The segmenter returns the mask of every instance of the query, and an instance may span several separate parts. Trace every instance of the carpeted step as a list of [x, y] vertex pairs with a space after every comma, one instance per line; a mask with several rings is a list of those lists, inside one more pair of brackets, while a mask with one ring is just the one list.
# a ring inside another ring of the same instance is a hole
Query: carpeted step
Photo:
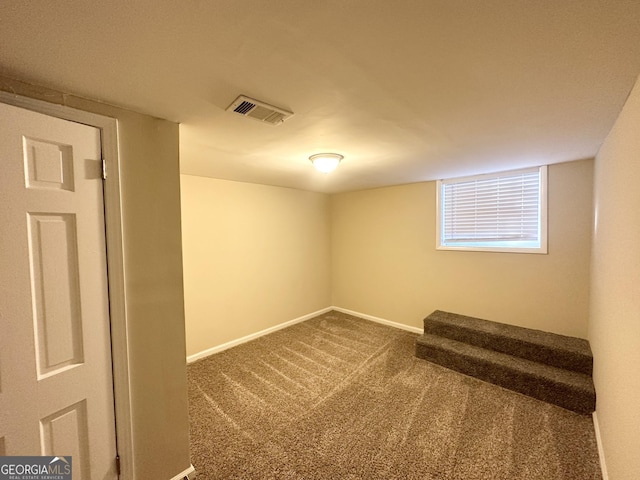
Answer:
[[564, 408], [582, 414], [589, 414], [595, 410], [595, 391], [591, 377], [584, 374], [551, 366], [436, 335], [424, 334], [416, 340], [416, 356], [456, 371], [503, 387]]
[[587, 340], [510, 325], [480, 319], [437, 310], [424, 319], [424, 333], [435, 335], [533, 361], [585, 374], [592, 375], [593, 357]]

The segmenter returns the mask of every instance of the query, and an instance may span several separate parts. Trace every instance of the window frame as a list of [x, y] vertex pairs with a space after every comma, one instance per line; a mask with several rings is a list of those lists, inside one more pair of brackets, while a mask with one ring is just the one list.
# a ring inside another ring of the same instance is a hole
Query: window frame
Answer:
[[[547, 165], [541, 166], [486, 174], [439, 180], [436, 183], [436, 250], [442, 250], [514, 253], [548, 254], [548, 178]], [[443, 242], [444, 218], [442, 209], [443, 205], [443, 186], [452, 183], [460, 183], [478, 180], [504, 177], [538, 170], [539, 176], [539, 201], [538, 205], [539, 217], [539, 247], [520, 247], [508, 245], [508, 241], [502, 242], [496, 240], [494, 245], [448, 245]]]

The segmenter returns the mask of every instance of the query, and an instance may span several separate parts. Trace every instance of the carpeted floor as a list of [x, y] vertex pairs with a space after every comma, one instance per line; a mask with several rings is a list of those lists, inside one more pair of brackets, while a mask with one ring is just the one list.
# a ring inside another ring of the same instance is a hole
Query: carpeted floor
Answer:
[[584, 480], [601, 479], [592, 419], [454, 372], [414, 357], [414, 334], [336, 312], [326, 314], [188, 365], [192, 460], [200, 479], [255, 479], [356, 480], [397, 479]]

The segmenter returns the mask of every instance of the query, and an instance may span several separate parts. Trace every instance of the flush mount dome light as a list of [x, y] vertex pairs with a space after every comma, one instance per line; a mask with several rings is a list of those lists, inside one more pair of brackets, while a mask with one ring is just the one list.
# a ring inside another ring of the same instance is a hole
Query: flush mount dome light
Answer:
[[342, 155], [333, 153], [322, 153], [310, 156], [309, 159], [317, 170], [323, 173], [328, 173], [334, 170], [338, 165], [340, 161], [344, 158]]

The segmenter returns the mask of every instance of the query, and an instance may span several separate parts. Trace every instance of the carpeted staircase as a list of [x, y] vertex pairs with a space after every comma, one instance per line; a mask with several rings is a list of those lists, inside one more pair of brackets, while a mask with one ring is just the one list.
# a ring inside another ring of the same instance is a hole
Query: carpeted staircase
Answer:
[[595, 410], [595, 391], [592, 380], [592, 356], [588, 341], [584, 340], [465, 316], [436, 310], [424, 320], [424, 334], [416, 339], [416, 356], [451, 369], [581, 414], [589, 414]]

